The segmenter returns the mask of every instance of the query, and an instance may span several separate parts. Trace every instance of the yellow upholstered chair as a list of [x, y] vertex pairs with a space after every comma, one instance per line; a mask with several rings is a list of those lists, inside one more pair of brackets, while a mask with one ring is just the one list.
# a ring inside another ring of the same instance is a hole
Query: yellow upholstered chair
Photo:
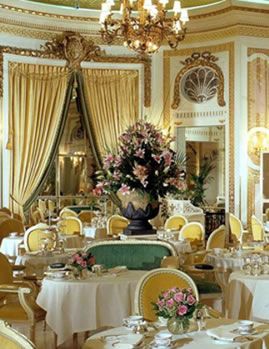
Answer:
[[165, 268], [159, 268], [148, 272], [140, 279], [136, 287], [135, 296], [135, 313], [142, 315], [146, 320], [151, 321], [156, 321], [156, 316], [152, 306], [152, 302], [156, 302], [160, 294], [164, 291], [173, 287], [184, 288], [191, 288], [197, 300], [199, 300], [199, 296], [197, 288], [193, 280], [185, 273], [181, 271], [175, 269]]
[[23, 222], [23, 219], [21, 215], [16, 213], [13, 213], [13, 218], [19, 221]]
[[60, 233], [68, 235], [82, 235], [83, 231], [83, 229], [82, 222], [76, 217], [70, 217], [70, 216], [62, 219], [58, 224], [58, 226]]
[[[0, 319], [5, 320], [11, 323], [16, 322], [27, 322], [30, 326], [30, 338], [34, 343], [35, 333], [35, 326], [37, 322], [45, 319], [45, 311], [38, 306], [35, 301], [36, 294], [36, 288], [31, 282], [14, 280], [12, 273], [12, 268], [6, 257], [0, 253], [0, 271], [1, 269], [0, 278]], [[0, 346], [2, 349], [7, 347]]]
[[44, 239], [49, 239], [48, 248], [52, 249], [56, 247], [56, 233], [47, 229], [49, 228], [46, 224], [42, 223], [40, 223], [27, 229], [24, 236], [24, 246], [26, 251], [29, 252], [34, 251], [38, 251], [42, 249], [42, 244], [44, 243]]
[[264, 240], [264, 227], [261, 221], [254, 215], [252, 215], [251, 220], [251, 226], [253, 238], [254, 241], [260, 241]]
[[176, 230], [181, 230], [182, 227], [188, 223], [188, 221], [184, 216], [180, 215], [174, 215], [170, 217], [166, 220], [164, 227], [167, 231], [167, 229]]
[[204, 232], [204, 228], [202, 224], [197, 222], [190, 222], [183, 226], [179, 234], [179, 240], [184, 239], [188, 240], [192, 243], [195, 244], [199, 244], [204, 246], [205, 235]]
[[107, 234], [110, 235], [119, 235], [119, 234], [123, 233], [124, 229], [128, 227], [129, 221], [125, 217], [118, 215], [113, 215], [108, 219], [107, 224]]
[[232, 237], [232, 238], [235, 242], [239, 242], [242, 243], [243, 241], [243, 234], [248, 232], [247, 231], [243, 229], [243, 226], [241, 222], [236, 216], [231, 213], [229, 213], [229, 220]]
[[94, 212], [92, 211], [82, 211], [78, 214], [78, 218], [83, 222], [81, 223], [86, 223], [90, 224], [92, 219], [92, 218], [96, 216]]
[[72, 217], [76, 217], [78, 216], [76, 212], [68, 208], [63, 208], [60, 213], [60, 215], [59, 213], [60, 218]]
[[22, 222], [13, 218], [4, 218], [0, 223], [0, 243], [2, 239], [7, 236], [12, 232], [16, 232], [21, 234], [25, 232], [24, 226]]
[[30, 226], [33, 226], [41, 222], [45, 222], [44, 221], [42, 218], [42, 216], [39, 209], [35, 208], [37, 209], [34, 209], [34, 210], [30, 212], [29, 223]]
[[0, 348], [7, 349], [34, 349], [36, 348], [34, 344], [30, 341], [23, 335], [14, 329], [12, 329], [10, 325], [6, 322], [2, 320], [0, 320]]
[[214, 230], [210, 235], [207, 241], [206, 248], [206, 250], [209, 250], [215, 248], [225, 248], [226, 231], [226, 227], [223, 225], [221, 225], [221, 226]]
[[47, 203], [48, 205], [48, 214], [51, 215], [54, 213], [56, 206], [56, 205], [55, 201], [50, 200], [49, 199]]
[[47, 212], [46, 202], [43, 200], [39, 199], [38, 202], [38, 208], [45, 219]]

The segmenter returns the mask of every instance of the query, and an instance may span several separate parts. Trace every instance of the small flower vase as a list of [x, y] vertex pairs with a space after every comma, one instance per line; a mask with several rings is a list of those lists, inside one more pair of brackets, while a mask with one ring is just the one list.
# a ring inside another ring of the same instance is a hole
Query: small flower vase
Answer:
[[83, 275], [82, 270], [81, 270], [77, 268], [76, 268], [74, 272], [75, 279], [81, 280], [83, 277]]
[[167, 327], [169, 332], [176, 335], [177, 334], [182, 334], [193, 331], [195, 330], [194, 326], [191, 326], [191, 322], [190, 319], [184, 318], [186, 319], [181, 319], [174, 317], [173, 317], [169, 319], [167, 323]]

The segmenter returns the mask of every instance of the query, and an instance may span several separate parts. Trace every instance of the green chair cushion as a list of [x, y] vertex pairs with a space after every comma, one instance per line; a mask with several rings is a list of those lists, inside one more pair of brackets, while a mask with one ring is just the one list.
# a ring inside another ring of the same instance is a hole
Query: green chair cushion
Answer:
[[132, 243], [132, 244], [99, 245], [95, 246], [89, 248], [90, 252], [94, 255], [96, 260], [96, 264], [101, 264], [108, 268], [110, 268], [121, 265], [125, 265], [129, 270], [151, 270], [160, 267], [162, 258], [165, 256], [170, 256], [171, 254], [170, 250], [165, 246], [145, 244], [137, 244]]
[[221, 288], [217, 283], [209, 281], [207, 281], [199, 277], [191, 275], [193, 276], [191, 276], [195, 283], [198, 289], [200, 295], [201, 294], [220, 293], [222, 292]]

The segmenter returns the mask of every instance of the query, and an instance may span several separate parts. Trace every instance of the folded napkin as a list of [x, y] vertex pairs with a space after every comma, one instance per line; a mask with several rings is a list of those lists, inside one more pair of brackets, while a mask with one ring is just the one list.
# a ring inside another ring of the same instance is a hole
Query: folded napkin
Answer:
[[108, 269], [109, 273], [116, 274], [127, 271], [128, 270], [126, 266], [116, 266], [116, 267]]
[[137, 345], [143, 340], [144, 336], [141, 334], [133, 334], [129, 333], [131, 334], [112, 336], [114, 335], [108, 336], [106, 336], [102, 339], [104, 339], [107, 347], [110, 345], [114, 348], [124, 348], [125, 345], [126, 349]]
[[207, 335], [213, 338], [218, 340], [232, 342], [239, 336], [238, 333], [232, 333], [231, 331], [231, 327], [229, 326], [222, 326], [212, 329], [210, 329], [206, 331]]

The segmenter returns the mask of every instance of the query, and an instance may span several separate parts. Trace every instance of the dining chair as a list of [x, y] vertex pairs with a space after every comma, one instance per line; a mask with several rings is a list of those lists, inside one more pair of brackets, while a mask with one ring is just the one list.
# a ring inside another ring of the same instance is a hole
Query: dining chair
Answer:
[[90, 224], [93, 217], [94, 218], [96, 216], [94, 212], [92, 211], [88, 211], [84, 210], [86, 211], [81, 211], [78, 215], [78, 217], [81, 221], [82, 223], [86, 223]]
[[39, 199], [38, 202], [38, 208], [45, 219], [47, 212], [46, 202], [43, 200]]
[[58, 228], [60, 233], [68, 235], [73, 235], [75, 234], [81, 236], [83, 232], [83, 228], [81, 220], [79, 218], [75, 217], [67, 216], [69, 217], [64, 217], [63, 219], [58, 222]]
[[252, 215], [251, 218], [251, 225], [253, 240], [256, 241], [262, 241], [264, 240], [264, 236], [265, 232], [263, 224], [255, 215]]
[[[30, 326], [30, 340], [35, 343], [35, 327], [37, 322], [45, 320], [45, 311], [37, 305], [35, 299], [37, 295], [37, 290], [34, 284], [28, 281], [25, 281], [13, 279], [12, 271], [12, 267], [7, 258], [0, 252], [0, 271], [1, 269], [0, 278], [0, 319], [7, 321], [11, 323], [16, 322], [28, 323]], [[7, 347], [0, 346], [2, 349]], [[1, 337], [1, 330], [0, 332], [0, 339]]]
[[24, 226], [22, 222], [13, 218], [8, 218], [2, 217], [3, 219], [4, 220], [0, 219], [0, 243], [3, 238], [8, 236], [10, 233], [15, 232], [22, 234], [25, 230]]
[[6, 321], [2, 320], [0, 320], [0, 348], [7, 349], [34, 349], [36, 348], [34, 344], [26, 337], [22, 334], [11, 327]]
[[114, 235], [118, 235], [122, 233], [123, 233], [124, 229], [128, 227], [129, 221], [125, 217], [118, 215], [112, 215], [107, 221], [107, 234], [112, 236]]
[[55, 201], [50, 200], [49, 199], [47, 203], [48, 205], [48, 211], [49, 215], [52, 215], [54, 213], [56, 206], [56, 205]]
[[206, 251], [210, 250], [214, 248], [225, 248], [226, 233], [226, 229], [225, 225], [221, 225], [211, 233], [207, 241], [206, 247]]
[[79, 215], [76, 212], [68, 208], [64, 207], [60, 212], [59, 217], [60, 215], [60, 218], [72, 217], [76, 217]]
[[204, 246], [205, 235], [204, 228], [202, 224], [197, 222], [192, 222], [185, 224], [180, 231], [179, 236], [179, 240], [181, 240], [185, 239], [189, 240], [191, 244], [202, 244], [200, 245]]
[[166, 221], [164, 227], [167, 231], [167, 229], [174, 230], [180, 230], [183, 226], [187, 224], [188, 222], [187, 218], [182, 215], [178, 215], [177, 214], [170, 216]]
[[0, 212], [2, 212], [8, 214], [10, 216], [11, 216], [11, 212], [10, 209], [9, 209], [5, 207], [1, 208], [0, 207]]
[[243, 241], [243, 234], [248, 233], [248, 231], [243, 229], [243, 226], [241, 222], [236, 216], [231, 213], [229, 213], [229, 221], [232, 237], [232, 239], [236, 242], [242, 243]]
[[44, 239], [48, 239], [48, 249], [53, 249], [56, 247], [56, 243], [57, 237], [55, 232], [53, 231], [49, 231], [49, 226], [43, 223], [40, 223], [27, 229], [24, 235], [24, 245], [26, 252], [29, 252], [38, 251], [42, 249], [42, 244], [44, 243]]
[[166, 290], [174, 287], [183, 288], [191, 288], [195, 297], [199, 302], [199, 295], [198, 290], [193, 280], [185, 273], [179, 270], [167, 268], [159, 268], [148, 272], [140, 279], [136, 287], [135, 294], [134, 305], [135, 313], [143, 316], [147, 320], [152, 322], [157, 320], [157, 317], [153, 308], [152, 303], [156, 303], [158, 297], [162, 292]]

